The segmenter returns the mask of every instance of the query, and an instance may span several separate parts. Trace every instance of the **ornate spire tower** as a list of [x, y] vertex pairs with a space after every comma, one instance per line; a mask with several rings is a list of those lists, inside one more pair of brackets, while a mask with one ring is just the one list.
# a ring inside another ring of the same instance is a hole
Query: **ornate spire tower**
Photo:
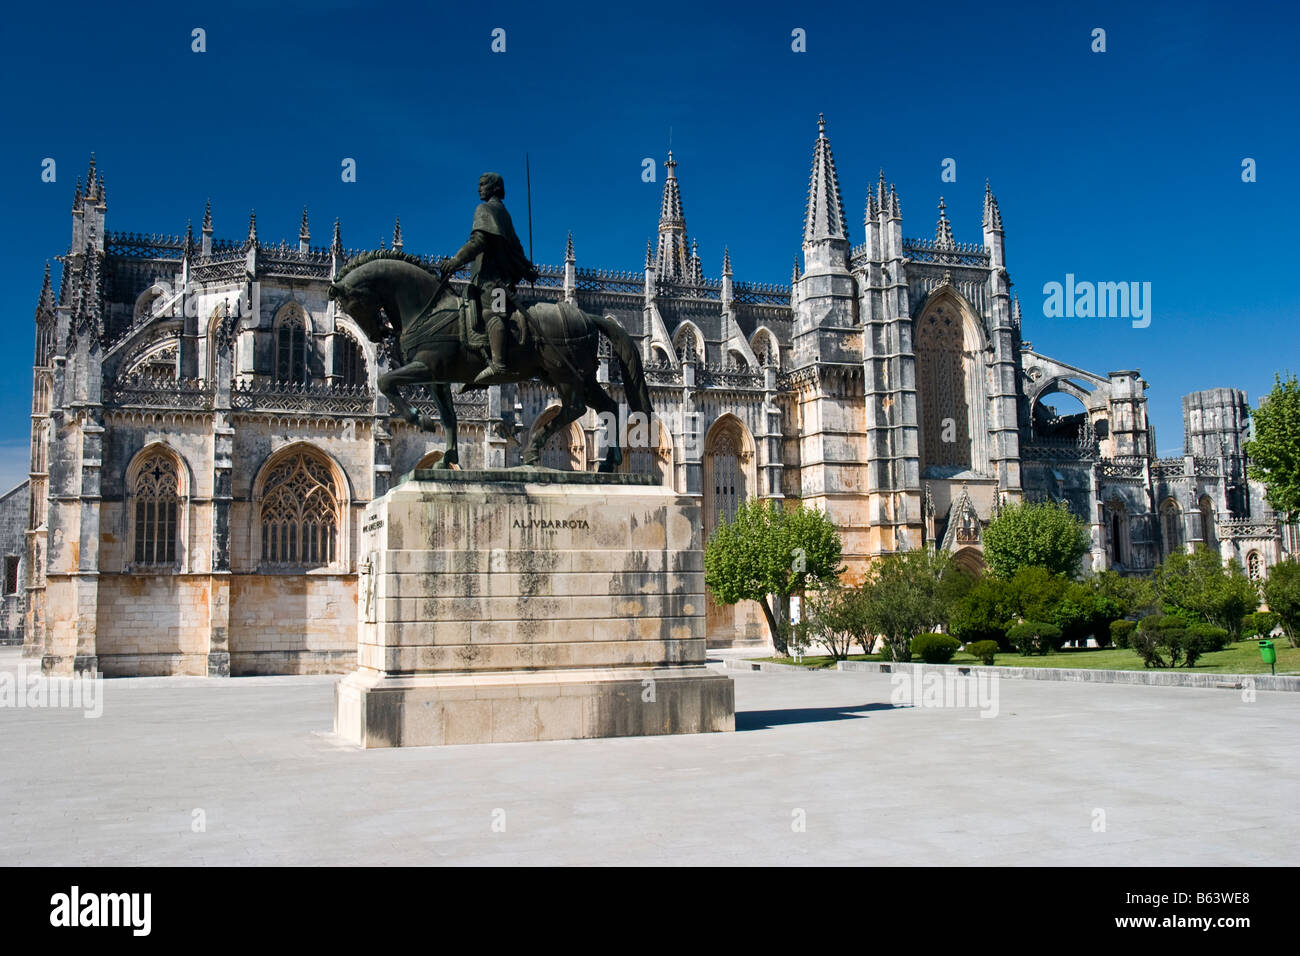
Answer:
[[661, 278], [679, 281], [688, 281], [691, 274], [691, 254], [688, 241], [679, 184], [675, 174], [676, 163], [670, 150], [665, 164], [666, 174], [659, 223], [656, 263], [657, 274]]
[[819, 115], [806, 208], [803, 241], [804, 271], [796, 284], [795, 297], [798, 304], [794, 322], [795, 361], [800, 366], [823, 362], [859, 362], [861, 357], [860, 336], [856, 330], [856, 298], [855, 283], [849, 268], [850, 244], [837, 172], [824, 117]]

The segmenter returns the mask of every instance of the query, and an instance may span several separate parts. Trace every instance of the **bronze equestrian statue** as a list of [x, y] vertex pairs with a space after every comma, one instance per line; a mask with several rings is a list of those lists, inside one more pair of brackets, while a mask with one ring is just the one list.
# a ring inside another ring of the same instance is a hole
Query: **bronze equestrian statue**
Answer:
[[[482, 387], [487, 377], [496, 384], [536, 379], [557, 389], [563, 407], [532, 439], [522, 456], [524, 467], [536, 467], [547, 440], [591, 408], [618, 416], [618, 405], [597, 381], [599, 336], [609, 339], [630, 410], [652, 417], [651, 400], [636, 343], [614, 319], [583, 312], [570, 302], [538, 303], [524, 311], [511, 301], [515, 280], [537, 275], [523, 254], [504, 208], [490, 209], [498, 184], [485, 175], [479, 185], [487, 210], [482, 220], [476, 211], [474, 236], [456, 256], [434, 271], [420, 259], [395, 250], [381, 250], [360, 255], [342, 268], [329, 287], [329, 296], [375, 343], [397, 335], [404, 366], [379, 376], [379, 388], [392, 404], [394, 416], [431, 431], [434, 423], [420, 417], [399, 392], [401, 385], [429, 384], [446, 437], [445, 453], [436, 467], [445, 468], [458, 463], [457, 430], [451, 383], [465, 383], [465, 390]], [[459, 298], [449, 282], [452, 271], [474, 255], [478, 295], [502, 297], [513, 314], [514, 340], [484, 347], [474, 327], [474, 292]], [[622, 452], [616, 436], [598, 470], [611, 473], [622, 463]]]
[[[534, 283], [538, 277], [537, 270], [525, 255], [509, 214], [504, 205], [505, 189], [502, 177], [495, 172], [486, 172], [480, 178], [478, 189], [481, 201], [474, 214], [470, 238], [454, 257], [439, 262], [439, 271], [445, 280], [469, 261], [474, 263], [465, 292], [466, 303], [483, 316], [491, 351], [490, 363], [475, 379], [475, 384], [486, 385], [510, 381], [504, 359], [506, 342], [506, 321], [511, 317], [522, 318], [524, 310], [513, 300], [517, 283], [524, 278]], [[522, 337], [522, 327], [516, 326], [515, 333]]]

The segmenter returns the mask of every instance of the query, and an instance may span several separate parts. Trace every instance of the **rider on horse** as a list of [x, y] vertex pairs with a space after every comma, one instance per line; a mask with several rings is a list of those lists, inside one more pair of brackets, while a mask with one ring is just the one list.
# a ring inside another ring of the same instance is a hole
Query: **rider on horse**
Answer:
[[516, 287], [521, 278], [536, 282], [539, 273], [525, 254], [503, 202], [505, 189], [502, 177], [495, 172], [486, 172], [479, 179], [480, 204], [475, 210], [470, 238], [455, 256], [438, 264], [444, 279], [473, 259], [474, 263], [465, 294], [484, 318], [491, 354], [490, 364], [475, 378], [475, 384], [494, 384], [508, 379], [508, 370], [505, 363], [506, 319], [514, 315], [517, 323], [522, 319], [523, 309], [513, 300]]

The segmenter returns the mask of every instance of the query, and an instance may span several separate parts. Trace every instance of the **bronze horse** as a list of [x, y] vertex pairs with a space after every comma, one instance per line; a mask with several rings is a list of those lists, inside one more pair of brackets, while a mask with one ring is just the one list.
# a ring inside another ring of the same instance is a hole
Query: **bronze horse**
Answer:
[[[400, 385], [429, 384], [446, 437], [446, 449], [437, 467], [446, 468], [458, 463], [457, 430], [451, 383], [471, 383], [487, 363], [486, 350], [467, 345], [462, 336], [461, 300], [452, 287], [420, 259], [391, 249], [361, 255], [342, 268], [329, 287], [329, 295], [374, 343], [397, 335], [404, 365], [379, 376], [378, 387], [391, 403], [395, 416], [430, 431], [433, 423], [420, 417], [399, 392]], [[538, 303], [525, 312], [524, 341], [510, 340], [509, 366], [516, 382], [536, 378], [558, 390], [562, 406], [558, 414], [534, 435], [523, 455], [524, 467], [537, 467], [542, 449], [551, 436], [581, 416], [588, 407], [618, 416], [618, 405], [596, 380], [599, 335], [608, 338], [620, 368], [630, 411], [653, 415], [650, 397], [636, 344], [614, 319], [585, 313], [568, 303]], [[618, 437], [614, 436], [599, 471], [612, 472], [623, 462]]]

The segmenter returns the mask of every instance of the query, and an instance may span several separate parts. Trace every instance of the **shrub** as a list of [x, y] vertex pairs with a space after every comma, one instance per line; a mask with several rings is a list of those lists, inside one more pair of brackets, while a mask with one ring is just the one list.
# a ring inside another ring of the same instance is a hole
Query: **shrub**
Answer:
[[1227, 629], [1204, 624], [1191, 625], [1187, 630], [1187, 634], [1194, 634], [1199, 645], [1199, 653], [1211, 653], [1223, 650], [1228, 645], [1229, 635]]
[[1129, 620], [1117, 620], [1110, 623], [1110, 638], [1118, 649], [1128, 649], [1130, 645], [1130, 639], [1136, 627], [1136, 622]]
[[1007, 633], [1008, 639], [1021, 655], [1028, 656], [1036, 653], [1045, 655], [1051, 650], [1059, 646], [1062, 635], [1061, 629], [1049, 623], [1038, 621], [1024, 621], [1010, 628]]
[[1267, 637], [1278, 624], [1278, 617], [1270, 611], [1257, 611], [1245, 615], [1242, 619], [1242, 636], [1256, 638]]
[[995, 656], [999, 649], [998, 642], [991, 640], [982, 640], [970, 644], [966, 647], [967, 652], [979, 659], [984, 665], [993, 665], [995, 662]]
[[943, 664], [949, 662], [960, 646], [960, 642], [955, 638], [945, 634], [931, 633], [926, 633], [916, 636], [911, 643], [911, 652], [914, 657], [920, 657], [925, 663], [934, 664]]

